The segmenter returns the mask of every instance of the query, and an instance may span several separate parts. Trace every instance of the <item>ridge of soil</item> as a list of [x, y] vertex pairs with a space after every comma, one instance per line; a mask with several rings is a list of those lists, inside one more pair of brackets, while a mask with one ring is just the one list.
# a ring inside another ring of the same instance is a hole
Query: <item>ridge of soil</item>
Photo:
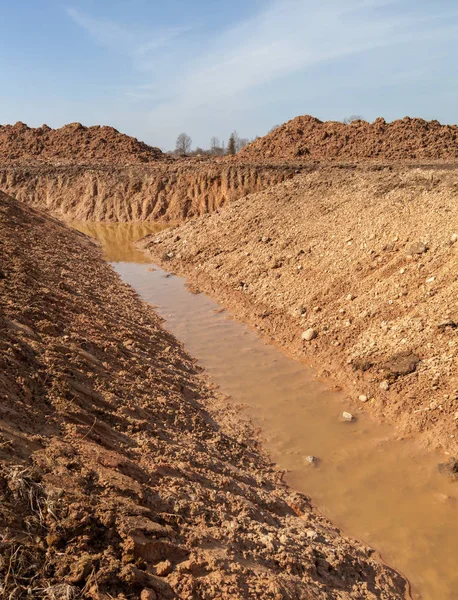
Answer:
[[356, 120], [349, 124], [333, 121], [323, 122], [311, 116], [306, 115], [297, 117], [278, 127], [265, 136], [257, 139], [245, 147], [238, 155], [239, 160], [317, 160], [321, 161], [338, 160], [394, 160], [398, 161], [421, 160], [450, 160], [455, 161], [458, 157], [458, 125], [443, 125], [436, 120], [428, 121], [418, 118], [406, 118], [387, 123], [382, 117], [371, 123], [361, 120]]
[[78, 123], [71, 123], [57, 129], [52, 129], [46, 125], [36, 128], [30, 128], [26, 124], [19, 122], [14, 125], [0, 125], [0, 162], [19, 162], [40, 161], [64, 163], [73, 163], [84, 162], [120, 164], [154, 163], [166, 157], [159, 148], [150, 146], [133, 137], [121, 133], [112, 127], [106, 126], [98, 126], [86, 127]]
[[395, 423], [402, 435], [418, 435], [426, 443], [457, 454], [458, 418], [458, 315], [456, 301], [458, 294], [458, 234], [455, 216], [458, 175], [454, 170], [387, 168], [379, 171], [362, 167], [355, 169], [324, 169], [301, 175], [275, 187], [233, 202], [215, 213], [192, 220], [179, 227], [151, 235], [137, 243], [168, 270], [185, 275], [196, 288], [207, 292], [267, 337], [300, 358], [319, 366], [321, 376], [330, 376], [346, 385], [354, 405]]
[[89, 238], [0, 192], [0, 595], [11, 598], [69, 598], [162, 600], [174, 598], [231, 599], [399, 599], [405, 597], [406, 583], [401, 576], [375, 559], [372, 550], [342, 536], [339, 531], [313, 509], [308, 499], [283, 485], [278, 471], [262, 453], [250, 424], [239, 420], [237, 410], [208, 385], [180, 344], [161, 327], [160, 319], [103, 261], [100, 250]]

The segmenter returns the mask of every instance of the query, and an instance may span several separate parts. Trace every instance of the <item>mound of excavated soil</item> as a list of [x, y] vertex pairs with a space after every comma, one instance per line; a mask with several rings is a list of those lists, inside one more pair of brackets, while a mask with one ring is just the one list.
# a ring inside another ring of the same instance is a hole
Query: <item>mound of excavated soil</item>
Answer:
[[313, 510], [306, 498], [282, 486], [279, 475], [256, 446], [249, 424], [241, 424], [224, 400], [211, 391], [177, 341], [161, 328], [158, 317], [117, 277], [88, 238], [0, 193], [0, 596], [7, 598], [71, 598], [160, 600], [173, 598], [232, 599], [403, 599], [404, 579], [371, 557], [371, 550], [347, 539]]
[[55, 130], [45, 125], [38, 128], [31, 128], [23, 123], [19, 122], [14, 125], [8, 125], [0, 126], [0, 161], [42, 161], [64, 163], [76, 162], [85, 164], [92, 163], [131, 164], [156, 162], [164, 156], [161, 150], [122, 133], [111, 127], [105, 126], [86, 127], [78, 123], [69, 124]]
[[311, 116], [299, 116], [248, 145], [238, 155], [239, 160], [261, 160], [265, 159], [288, 160], [361, 160], [368, 159], [391, 160], [454, 160], [458, 158], [458, 125], [443, 125], [436, 121], [406, 118], [388, 123], [382, 117], [371, 123], [360, 120], [347, 124], [336, 122], [323, 122]]
[[[326, 168], [275, 186], [269, 190], [240, 199], [215, 213], [145, 239], [140, 243], [171, 270], [188, 275], [197, 286], [215, 296], [280, 344], [328, 369], [337, 379], [346, 380], [358, 406], [390, 418], [405, 432], [421, 432], [436, 446], [443, 445], [457, 455], [458, 419], [458, 235], [456, 196], [458, 174], [452, 170], [402, 170], [336, 169]], [[357, 400], [360, 394], [369, 400], [364, 405]]]

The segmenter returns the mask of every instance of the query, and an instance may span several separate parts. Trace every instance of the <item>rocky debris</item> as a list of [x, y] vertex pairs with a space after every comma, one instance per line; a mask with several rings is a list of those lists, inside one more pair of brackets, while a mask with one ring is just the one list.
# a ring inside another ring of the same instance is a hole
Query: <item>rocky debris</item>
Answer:
[[302, 333], [301, 339], [304, 341], [311, 341], [317, 337], [317, 335], [318, 335], [316, 330], [312, 328], [310, 328], [308, 329]]
[[366, 403], [368, 401], [368, 397], [369, 396], [361, 394], [363, 395], [359, 395], [358, 399], [363, 403]]
[[[261, 449], [250, 423], [239, 420], [237, 410], [199, 377], [197, 366], [173, 337], [162, 328], [160, 319], [103, 261], [98, 247], [83, 235], [0, 193], [0, 241], [4, 277], [0, 282], [0, 578], [3, 596], [10, 598], [42, 597], [55, 598], [142, 598], [148, 600], [203, 598], [220, 600], [310, 598], [317, 600], [367, 599], [398, 600], [405, 597], [406, 582], [400, 575], [368, 556], [362, 545], [345, 537], [312, 508], [308, 499], [288, 488]], [[319, 559], [326, 568], [316, 568]]]
[[384, 381], [380, 382], [379, 386], [382, 391], [388, 391], [390, 386], [389, 382], [386, 380], [382, 380]]
[[247, 146], [239, 153], [238, 158], [248, 160], [268, 159], [301, 161], [364, 160], [451, 160], [458, 158], [458, 125], [441, 125], [439, 122], [407, 117], [390, 123], [379, 117], [372, 123], [360, 120], [347, 124], [339, 122], [323, 122], [311, 116], [299, 116], [275, 129], [264, 137], [259, 138]]
[[312, 455], [310, 455], [305, 457], [305, 461], [307, 465], [312, 466], [316, 466], [318, 461], [316, 457]]
[[420, 358], [414, 353], [410, 351], [402, 352], [395, 355], [390, 359], [384, 363], [383, 368], [391, 375], [395, 377], [404, 376], [415, 372], [420, 361]]

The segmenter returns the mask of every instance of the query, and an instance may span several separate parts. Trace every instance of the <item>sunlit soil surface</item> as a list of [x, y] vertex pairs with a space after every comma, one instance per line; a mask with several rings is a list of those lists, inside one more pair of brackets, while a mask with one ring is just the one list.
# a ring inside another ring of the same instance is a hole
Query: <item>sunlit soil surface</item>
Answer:
[[[207, 296], [191, 294], [182, 278], [172, 276], [149, 263], [146, 257], [132, 246], [133, 241], [152, 231], [150, 226], [128, 224], [112, 225], [90, 223], [80, 229], [102, 241], [107, 260], [112, 262], [123, 280], [133, 286], [144, 299], [156, 306], [158, 312], [166, 321], [166, 326], [198, 360], [213, 382], [237, 404], [241, 405], [241, 418], [246, 415], [258, 425], [267, 450], [279, 467], [288, 470], [286, 479], [291, 486], [311, 497], [315, 505], [345, 532], [374, 547], [386, 562], [409, 578], [413, 586], [413, 597], [428, 600], [456, 600], [458, 596], [458, 485], [439, 473], [436, 466], [448, 458], [422, 450], [414, 441], [398, 439], [395, 429], [373, 422], [360, 410], [352, 410], [356, 419], [350, 423], [340, 420], [341, 412], [350, 409], [343, 393], [331, 391], [325, 383], [317, 381], [308, 367], [291, 359], [259, 338], [255, 332], [232, 318]], [[306, 458], [310, 456], [317, 457], [312, 466]]]

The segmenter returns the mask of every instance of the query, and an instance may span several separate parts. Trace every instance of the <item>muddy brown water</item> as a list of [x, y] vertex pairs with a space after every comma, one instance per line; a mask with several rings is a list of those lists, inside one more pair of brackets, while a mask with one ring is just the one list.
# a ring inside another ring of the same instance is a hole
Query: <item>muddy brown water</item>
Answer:
[[[343, 393], [333, 392], [326, 384], [315, 379], [311, 369], [266, 343], [251, 329], [233, 318], [209, 297], [190, 293], [183, 278], [172, 276], [150, 263], [149, 259], [134, 247], [131, 242], [158, 228], [150, 225], [77, 224], [77, 228], [99, 239], [103, 245], [106, 256], [124, 281], [134, 287], [143, 299], [153, 304], [165, 321], [165, 326], [183, 343], [190, 354], [196, 358], [216, 385], [236, 403], [246, 406], [243, 412], [259, 426], [265, 446], [271, 457], [287, 473], [286, 480], [294, 488], [310, 496], [314, 505], [344, 532], [375, 548], [386, 562], [404, 574], [411, 581], [413, 597], [428, 600], [458, 600], [458, 485], [439, 473], [437, 467], [446, 457], [423, 449], [413, 441], [399, 439], [394, 428], [373, 422], [359, 406], [350, 403]], [[340, 422], [339, 416], [347, 409], [357, 417], [353, 423]], [[317, 466], [310, 466], [305, 458], [312, 455], [318, 458]]]

